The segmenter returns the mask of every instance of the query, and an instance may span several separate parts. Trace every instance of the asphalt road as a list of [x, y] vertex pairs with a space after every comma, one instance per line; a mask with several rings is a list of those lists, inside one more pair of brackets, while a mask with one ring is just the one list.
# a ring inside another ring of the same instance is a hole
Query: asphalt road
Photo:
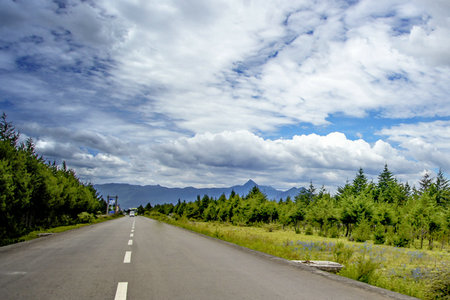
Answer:
[[255, 253], [175, 227], [142, 217], [126, 217], [32, 241], [0, 248], [0, 299], [7, 299], [219, 299], [392, 299], [391, 297], [403, 298], [397, 294], [375, 289], [334, 276], [324, 276], [306, 269], [298, 268], [283, 261]]

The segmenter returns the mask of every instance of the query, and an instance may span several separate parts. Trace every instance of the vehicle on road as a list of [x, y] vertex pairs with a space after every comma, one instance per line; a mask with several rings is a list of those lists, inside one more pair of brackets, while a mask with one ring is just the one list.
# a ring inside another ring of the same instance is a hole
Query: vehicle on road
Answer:
[[131, 217], [135, 217], [135, 211], [130, 211], [129, 216]]

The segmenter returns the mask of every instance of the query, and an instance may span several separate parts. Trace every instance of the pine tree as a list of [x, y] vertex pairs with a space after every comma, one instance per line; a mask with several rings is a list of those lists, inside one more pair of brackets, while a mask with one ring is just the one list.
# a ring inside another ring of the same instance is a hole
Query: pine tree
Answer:
[[384, 169], [378, 177], [378, 181], [377, 190], [374, 195], [377, 202], [384, 202], [395, 203], [400, 204], [405, 201], [406, 195], [404, 191], [404, 187], [400, 184], [397, 181], [393, 174], [389, 170], [386, 163]]
[[420, 186], [419, 190], [420, 194], [422, 194], [427, 191], [428, 191], [432, 184], [432, 179], [429, 172], [427, 171], [426, 171], [422, 178], [419, 182]]
[[450, 185], [449, 180], [444, 177], [444, 172], [440, 168], [436, 178], [435, 188], [436, 190], [436, 201], [438, 205], [447, 206], [450, 202]]
[[7, 121], [7, 116], [3, 111], [3, 113], [0, 120], [0, 140], [7, 141], [13, 146], [17, 146], [17, 144], [20, 134], [16, 131], [15, 127], [12, 123]]
[[309, 202], [312, 202], [315, 195], [316, 195], [315, 193], [316, 189], [313, 184], [312, 181], [313, 180], [310, 180], [310, 184], [308, 190], [307, 190], [309, 198]]
[[353, 181], [353, 192], [357, 195], [364, 191], [367, 186], [367, 179], [364, 173], [362, 168], [360, 168], [358, 172], [358, 173]]
[[389, 171], [387, 164], [386, 163], [382, 172], [378, 177], [378, 189], [382, 192], [384, 192], [389, 189], [391, 183], [396, 182], [395, 177], [394, 179], [393, 173]]

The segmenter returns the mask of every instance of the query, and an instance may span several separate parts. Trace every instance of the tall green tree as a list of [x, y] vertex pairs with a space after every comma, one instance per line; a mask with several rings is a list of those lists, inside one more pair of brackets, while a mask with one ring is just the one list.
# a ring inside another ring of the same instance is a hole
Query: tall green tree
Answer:
[[78, 222], [78, 215], [82, 212], [95, 213], [101, 205], [101, 201], [92, 186], [82, 184], [76, 176], [74, 171], [66, 168], [61, 170], [55, 165], [46, 164], [43, 158], [36, 153], [32, 139], [28, 139], [19, 145], [18, 141], [20, 136], [11, 122], [7, 121], [5, 113], [0, 119], [0, 245], [8, 243], [37, 228], [45, 228]]
[[428, 171], [427, 170], [419, 182], [419, 193], [422, 194], [426, 192], [431, 188], [433, 179]]
[[360, 168], [354, 180], [353, 181], [353, 186], [352, 184], [353, 192], [356, 196], [357, 195], [364, 191], [366, 189], [368, 182], [366, 177], [362, 168]]
[[444, 173], [441, 168], [439, 170], [436, 178], [435, 187], [435, 198], [438, 205], [448, 208], [450, 203], [450, 185], [449, 180], [445, 178]]
[[16, 131], [15, 127], [12, 123], [7, 120], [7, 116], [3, 111], [0, 121], [0, 140], [9, 142], [11, 146], [16, 147], [17, 145], [20, 134]]

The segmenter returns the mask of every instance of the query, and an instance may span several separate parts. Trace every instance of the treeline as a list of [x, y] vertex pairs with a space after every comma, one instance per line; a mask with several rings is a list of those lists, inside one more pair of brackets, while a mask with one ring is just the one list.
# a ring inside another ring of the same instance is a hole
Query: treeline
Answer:
[[43, 229], [57, 226], [73, 224], [84, 220], [97, 212], [106, 210], [106, 202], [99, 198], [95, 189], [89, 184], [84, 184], [78, 179], [73, 170], [67, 169], [65, 162], [61, 168], [54, 163], [46, 163], [43, 158], [36, 153], [34, 143], [30, 138], [24, 143], [19, 143], [19, 134], [3, 113], [0, 122], [0, 246], [14, 241], [19, 237], [37, 229]]
[[187, 218], [192, 220], [228, 222], [237, 225], [257, 225], [266, 224], [277, 225], [294, 230], [298, 233], [315, 234], [336, 238], [342, 236], [360, 242], [372, 240], [377, 244], [385, 244], [403, 247], [411, 246], [416, 240], [416, 246], [422, 248], [426, 240], [432, 249], [436, 241], [442, 247], [448, 243], [450, 218], [450, 189], [449, 180], [444, 177], [444, 173], [440, 170], [436, 178], [432, 179], [428, 173], [420, 180], [418, 189], [410, 187], [408, 183], [404, 184], [398, 181], [385, 165], [384, 170], [378, 175], [378, 183], [369, 182], [361, 168], [352, 182], [347, 182], [343, 187], [339, 187], [337, 193], [333, 196], [323, 188], [317, 190], [311, 182], [308, 189], [294, 197], [271, 202], [256, 186], [244, 197], [233, 193], [227, 198], [224, 194], [216, 200], [206, 195], [201, 199], [199, 195], [195, 202], [179, 202], [175, 205], [169, 204], [140, 207], [141, 212], [156, 212], [176, 218]]

